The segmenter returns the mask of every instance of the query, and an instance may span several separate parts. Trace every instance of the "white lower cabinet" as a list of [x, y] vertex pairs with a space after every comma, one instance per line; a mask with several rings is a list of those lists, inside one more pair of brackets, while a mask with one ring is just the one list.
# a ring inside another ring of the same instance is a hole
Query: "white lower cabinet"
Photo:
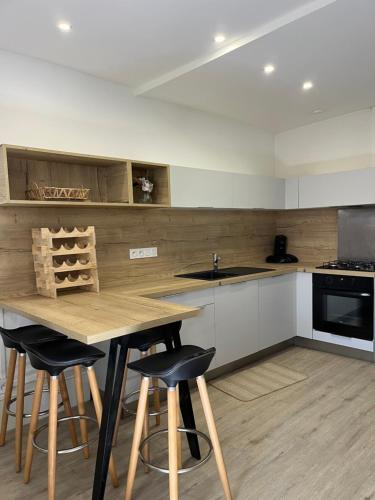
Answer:
[[[181, 336], [181, 340], [183, 344], [190, 344], [199, 346], [203, 348], [215, 347], [215, 322], [214, 313], [215, 309], [213, 291], [212, 289], [164, 297], [163, 300], [191, 306], [199, 307], [201, 311], [198, 316], [182, 321]], [[216, 356], [210, 366], [211, 369], [217, 366]]]
[[216, 354], [216, 365], [220, 366], [244, 357], [249, 355], [259, 350], [258, 341], [258, 281], [254, 280], [237, 284], [220, 286], [214, 289], [215, 303], [215, 308]]
[[313, 301], [312, 292], [313, 288], [312, 281], [312, 273], [297, 273], [296, 280], [297, 292], [296, 296], [297, 312], [297, 336], [313, 339]]
[[259, 350], [266, 348], [292, 338], [296, 335], [296, 273], [293, 273], [259, 280], [259, 341], [258, 339]]

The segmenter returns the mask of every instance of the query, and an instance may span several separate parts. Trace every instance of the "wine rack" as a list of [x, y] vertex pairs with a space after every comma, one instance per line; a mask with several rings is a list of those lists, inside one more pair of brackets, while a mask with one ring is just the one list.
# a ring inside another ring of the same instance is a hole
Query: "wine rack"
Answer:
[[49, 297], [56, 298], [59, 291], [80, 288], [90, 291], [99, 292], [99, 285], [97, 269], [95, 230], [94, 226], [82, 227], [38, 228], [32, 229], [32, 236], [33, 242], [32, 249], [38, 294]]

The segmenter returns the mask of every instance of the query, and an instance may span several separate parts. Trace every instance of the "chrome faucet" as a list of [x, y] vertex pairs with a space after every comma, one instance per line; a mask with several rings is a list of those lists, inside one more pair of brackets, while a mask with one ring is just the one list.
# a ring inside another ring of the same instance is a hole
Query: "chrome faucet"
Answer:
[[219, 257], [217, 253], [213, 253], [212, 255], [213, 261], [213, 271], [215, 272], [219, 271], [219, 261], [221, 260], [220, 255]]

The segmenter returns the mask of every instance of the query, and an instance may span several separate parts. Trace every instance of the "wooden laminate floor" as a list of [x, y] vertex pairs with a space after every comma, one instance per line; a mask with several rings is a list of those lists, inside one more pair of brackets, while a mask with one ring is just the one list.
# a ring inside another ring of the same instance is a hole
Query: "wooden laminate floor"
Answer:
[[[234, 498], [240, 500], [334, 500], [375, 499], [375, 364], [296, 347], [292, 347], [271, 357], [273, 361], [308, 374], [308, 380], [248, 403], [242, 403], [211, 387], [209, 389], [229, 473]], [[13, 441], [0, 450], [0, 500], [46, 499], [46, 456], [36, 452], [31, 483], [24, 486], [21, 475], [14, 474]], [[91, 500], [91, 485], [94, 467], [94, 441], [92, 457], [86, 461], [78, 454], [58, 457], [57, 484], [57, 498], [63, 500]], [[223, 498], [221, 487], [217, 478], [215, 462], [212, 458], [208, 464], [190, 474], [180, 477], [180, 500], [214, 500]], [[147, 476], [139, 465], [134, 498], [140, 500], [166, 500], [168, 496], [168, 477], [151, 471]], [[106, 500], [123, 499], [126, 466], [133, 420], [126, 419], [122, 422], [120, 439], [115, 452], [122, 486], [116, 491], [108, 483]], [[194, 402], [199, 427], [205, 429], [196, 392]], [[61, 431], [65, 446], [67, 439]], [[160, 441], [154, 448], [163, 446]]]

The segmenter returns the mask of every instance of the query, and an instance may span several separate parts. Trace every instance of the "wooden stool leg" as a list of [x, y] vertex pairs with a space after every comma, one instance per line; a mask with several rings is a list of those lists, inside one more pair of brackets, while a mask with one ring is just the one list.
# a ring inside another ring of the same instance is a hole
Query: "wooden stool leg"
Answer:
[[[85, 415], [85, 410], [84, 395], [81, 368], [78, 364], [77, 366], [74, 366], [74, 374], [77, 402], [78, 413], [81, 417]], [[87, 424], [86, 420], [82, 419], [80, 421], [80, 427], [81, 437], [82, 443], [88, 443], [88, 435]], [[83, 453], [85, 459], [89, 458], [89, 450], [88, 446], [83, 449]]]
[[[149, 433], [149, 397], [147, 397], [146, 404], [145, 416], [143, 424], [143, 428], [142, 439], [144, 439], [148, 437]], [[149, 462], [150, 460], [150, 447], [148, 443], [146, 443], [144, 447], [144, 456], [146, 461]], [[149, 352], [141, 352], [141, 358], [147, 357], [149, 354]], [[144, 466], [144, 470], [146, 474], [150, 472], [148, 467]]]
[[[155, 412], [160, 412], [160, 407], [161, 409], [160, 402], [160, 395], [158, 390], [155, 390], [153, 395], [154, 405]], [[158, 389], [159, 385], [159, 379], [157, 378], [153, 378], [152, 380], [152, 384], [154, 388]], [[161, 415], [156, 415], [155, 418], [155, 422], [157, 426], [160, 426], [161, 421], [160, 416]], [[155, 354], [156, 352], [156, 347], [157, 346], [153, 345], [150, 350], [151, 354]]]
[[3, 404], [2, 416], [0, 434], [0, 446], [4, 446], [6, 439], [6, 435], [8, 419], [8, 414], [6, 409], [11, 399], [14, 381], [15, 370], [17, 358], [17, 353], [16, 349], [11, 349], [10, 354], [7, 371], [6, 382]]
[[[182, 467], [182, 436], [180, 432], [177, 432], [177, 448], [178, 464], [178, 468], [181, 469]], [[179, 428], [181, 424], [180, 413], [179, 389], [179, 387], [177, 384], [176, 391], [176, 402], [177, 422], [177, 428]]]
[[169, 496], [170, 500], [178, 500], [178, 460], [177, 415], [177, 403], [176, 388], [168, 388], [168, 438], [169, 460]]
[[41, 402], [43, 391], [43, 387], [45, 376], [45, 372], [40, 370], [37, 371], [37, 376], [34, 395], [33, 399], [31, 417], [28, 435], [26, 453], [24, 472], [24, 482], [27, 483], [30, 481], [31, 470], [33, 457], [33, 452], [34, 448], [32, 443], [35, 431], [37, 430], [39, 414], [40, 410]]
[[55, 500], [56, 480], [56, 468], [57, 446], [57, 415], [58, 383], [58, 376], [51, 376], [50, 379], [49, 411], [48, 434], [48, 500]]
[[26, 357], [25, 353], [20, 353], [18, 359], [18, 369], [17, 390], [16, 413], [16, 434], [15, 438], [16, 456], [16, 472], [20, 472], [22, 464], [22, 445], [23, 423], [24, 401], [25, 375], [26, 361]]
[[[94, 404], [96, 414], [99, 427], [100, 427], [102, 415], [102, 403], [99, 388], [98, 386], [95, 372], [92, 366], [88, 367], [87, 371], [90, 388]], [[111, 453], [109, 467], [109, 471], [111, 478], [112, 483], [114, 487], [118, 487], [119, 485], [115, 462], [113, 457]]]
[[117, 443], [119, 430], [121, 416], [123, 411], [122, 404], [122, 402], [125, 396], [126, 387], [128, 370], [127, 366], [129, 361], [131, 349], [128, 349], [127, 354], [125, 367], [124, 376], [122, 384], [120, 399], [120, 402], [117, 415], [115, 427], [113, 443], [114, 447]]
[[129, 463], [126, 489], [125, 496], [125, 500], [131, 500], [137, 466], [138, 456], [142, 433], [143, 425], [145, 417], [150, 379], [146, 377], [142, 378], [142, 379], [139, 399], [132, 445]]
[[[64, 373], [62, 372], [59, 377], [59, 384], [60, 392], [62, 400], [64, 406], [64, 410], [66, 417], [72, 417], [73, 415], [68, 392]], [[70, 436], [71, 436], [72, 446], [74, 447], [78, 446], [78, 440], [76, 431], [76, 427], [73, 420], [68, 421]]]
[[219, 440], [214, 418], [208, 394], [207, 387], [204, 377], [201, 376], [196, 379], [197, 381], [199, 392], [211, 440], [214, 452], [220, 479], [222, 483], [226, 500], [232, 500], [232, 497], [226, 469], [222, 452]]

